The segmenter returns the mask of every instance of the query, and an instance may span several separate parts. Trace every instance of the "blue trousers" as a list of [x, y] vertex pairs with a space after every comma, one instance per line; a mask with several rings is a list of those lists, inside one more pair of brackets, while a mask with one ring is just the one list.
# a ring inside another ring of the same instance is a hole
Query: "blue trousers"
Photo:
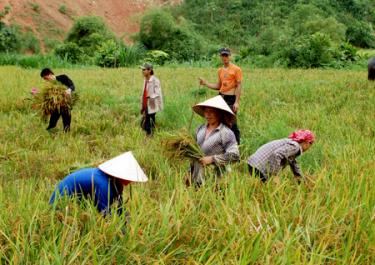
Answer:
[[[116, 201], [118, 201], [120, 206], [122, 205], [122, 194], [123, 186], [117, 182], [115, 178], [109, 176], [97, 168], [85, 168], [77, 171], [65, 177], [58, 185], [52, 195], [49, 202], [51, 205], [60, 196], [76, 196], [79, 198], [85, 197], [86, 198], [91, 198], [94, 202], [99, 212], [105, 214], [110, 213], [110, 205]], [[118, 212], [119, 214], [123, 213], [121, 207], [119, 207]]]

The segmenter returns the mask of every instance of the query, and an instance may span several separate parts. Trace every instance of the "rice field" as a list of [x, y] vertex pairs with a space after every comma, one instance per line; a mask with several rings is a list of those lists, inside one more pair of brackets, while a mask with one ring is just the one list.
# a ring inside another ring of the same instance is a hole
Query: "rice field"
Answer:
[[[216, 68], [170, 67], [155, 68], [155, 75], [161, 80], [165, 103], [164, 111], [156, 115], [158, 131], [153, 138], [148, 138], [141, 130], [139, 109], [142, 78], [140, 70], [135, 68], [117, 69], [86, 68], [80, 69], [53, 69], [57, 75], [64, 73], [72, 77], [80, 97], [72, 112], [71, 133], [63, 134], [61, 120], [53, 134], [46, 131], [47, 124], [32, 107], [30, 91], [34, 87], [42, 87], [39, 71], [12, 67], [0, 67], [0, 264], [312, 264], [375, 264], [375, 84], [367, 81], [367, 71], [327, 70], [244, 69], [243, 93], [238, 119], [241, 132], [241, 162], [232, 165], [221, 191], [217, 190], [212, 182], [197, 190], [186, 188], [183, 181], [188, 171], [188, 161], [170, 160], [164, 152], [161, 144], [168, 134], [187, 128], [193, 134], [196, 127], [205, 121], [195, 114], [189, 128], [194, 103], [216, 95], [215, 91], [199, 88], [197, 79], [201, 76], [212, 82], [216, 80]], [[132, 216], [126, 225], [127, 216], [102, 217], [90, 202], [76, 203], [66, 200], [56, 208], [47, 203], [57, 181], [76, 169], [94, 165], [131, 149], [150, 179], [148, 183], [129, 186], [124, 189], [125, 206]], [[306, 127], [316, 133], [317, 140], [310, 150], [298, 159], [303, 172], [315, 181], [307, 185], [297, 185], [289, 169], [264, 185], [247, 174], [246, 158], [261, 145], [271, 140], [286, 137], [292, 130]]]

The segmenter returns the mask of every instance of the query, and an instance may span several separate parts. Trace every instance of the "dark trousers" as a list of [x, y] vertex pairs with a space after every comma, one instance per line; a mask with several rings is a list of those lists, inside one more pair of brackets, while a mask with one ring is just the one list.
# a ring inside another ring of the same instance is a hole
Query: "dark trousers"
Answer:
[[262, 182], [266, 182], [268, 178], [256, 168], [251, 166], [248, 163], [248, 166], [249, 172], [251, 176], [259, 177], [260, 178]]
[[142, 123], [142, 128], [146, 131], [147, 135], [152, 135], [153, 131], [155, 127], [156, 119], [156, 113], [150, 114], [149, 115], [146, 111], [145, 117], [144, 115]]
[[[232, 130], [236, 138], [237, 143], [239, 146], [240, 142], [240, 131], [237, 124], [237, 119], [235, 118], [230, 129]], [[233, 106], [236, 100], [236, 96], [234, 95], [226, 95], [220, 94], [228, 105], [233, 111]]]
[[369, 68], [368, 71], [368, 80], [370, 80], [375, 81], [375, 67], [371, 68]]
[[71, 118], [71, 114], [69, 109], [67, 108], [61, 108], [59, 112], [59, 110], [56, 110], [51, 114], [48, 128], [46, 129], [49, 130], [55, 128], [60, 117], [61, 115], [62, 117], [64, 132], [66, 132], [70, 131]]

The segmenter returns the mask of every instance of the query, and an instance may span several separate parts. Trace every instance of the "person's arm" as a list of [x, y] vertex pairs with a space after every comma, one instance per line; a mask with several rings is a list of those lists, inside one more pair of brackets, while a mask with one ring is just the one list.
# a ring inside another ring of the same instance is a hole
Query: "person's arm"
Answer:
[[75, 87], [73, 81], [66, 75], [62, 75], [57, 78], [57, 79], [59, 82], [63, 84], [67, 87], [66, 94], [69, 94], [70, 95], [72, 91], [75, 91]]
[[201, 78], [199, 78], [200, 82], [200, 85], [203, 85], [211, 89], [215, 90], [219, 90], [221, 86], [221, 82], [219, 79], [217, 83], [209, 83], [205, 80]]
[[214, 90], [218, 90], [220, 89], [222, 84], [221, 85], [220, 72], [220, 68], [218, 71], [218, 82], [216, 83], [209, 83], [204, 79], [200, 77], [199, 79], [200, 81], [200, 85], [203, 85], [209, 88]]
[[241, 82], [239, 82], [241, 81], [237, 82], [235, 92], [236, 100], [233, 106], [233, 109], [235, 113], [239, 110], [240, 99], [241, 95]]
[[65, 80], [65, 84], [68, 88], [69, 89], [72, 91], [75, 91], [75, 86], [73, 82], [67, 75], [63, 75]]
[[280, 167], [282, 159], [286, 159], [286, 160], [290, 166], [295, 177], [302, 177], [302, 173], [295, 158], [298, 153], [300, 152], [300, 147], [289, 144], [287, 144], [275, 150], [273, 158], [270, 162], [270, 166], [271, 172], [276, 168]]
[[213, 162], [218, 165], [223, 165], [228, 163], [231, 162], [239, 161], [240, 157], [239, 150], [236, 139], [234, 133], [230, 130], [222, 132], [222, 140], [225, 151], [225, 153], [223, 154], [214, 155], [213, 158]]
[[242, 85], [242, 70], [239, 68], [236, 73], [235, 77], [236, 79], [236, 85], [235, 92], [236, 100], [233, 106], [233, 109], [235, 113], [239, 110], [240, 99], [241, 95]]
[[229, 129], [222, 132], [221, 131], [222, 139], [222, 143], [224, 147], [225, 151], [223, 154], [219, 154], [211, 156], [207, 156], [201, 159], [201, 163], [204, 165], [208, 165], [214, 163], [217, 165], [224, 165], [230, 162], [239, 161], [240, 157], [238, 146], [236, 140], [234, 133], [230, 130]]
[[288, 160], [288, 162], [293, 173], [295, 177], [300, 184], [302, 178], [303, 179], [304, 179], [304, 175], [303, 177], [302, 172], [295, 158]]

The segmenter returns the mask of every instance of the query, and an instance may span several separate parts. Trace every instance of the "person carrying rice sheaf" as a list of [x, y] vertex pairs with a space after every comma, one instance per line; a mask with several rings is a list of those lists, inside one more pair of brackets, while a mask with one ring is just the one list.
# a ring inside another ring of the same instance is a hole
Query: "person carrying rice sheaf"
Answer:
[[155, 114], [163, 109], [163, 101], [161, 87], [159, 79], [155, 77], [152, 64], [144, 63], [141, 67], [144, 78], [144, 83], [142, 88], [141, 107], [142, 121], [141, 126], [143, 130], [145, 130], [148, 136], [151, 136], [155, 127], [156, 119]]
[[238, 161], [240, 157], [238, 147], [235, 136], [232, 130], [229, 128], [235, 116], [233, 112], [221, 96], [216, 96], [192, 107], [195, 112], [206, 119], [206, 123], [198, 127], [196, 131], [196, 140], [204, 156], [198, 161], [191, 162], [191, 180], [197, 187], [203, 184], [205, 180], [205, 167], [211, 165], [215, 165], [215, 178], [220, 179], [225, 169], [225, 165], [231, 162]]
[[[219, 93], [230, 107], [235, 115], [237, 115], [239, 109], [241, 93], [241, 89], [243, 76], [241, 68], [231, 62], [231, 53], [230, 49], [226, 48], [221, 48], [219, 51], [220, 57], [224, 67], [219, 68], [218, 73], [218, 83], [208, 83], [204, 78], [199, 78], [199, 83], [209, 88], [220, 91]], [[237, 143], [240, 144], [240, 131], [237, 124], [236, 116], [229, 127], [234, 133], [236, 138]]]
[[304, 178], [297, 162], [296, 158], [308, 150], [315, 141], [315, 136], [310, 130], [299, 130], [290, 134], [288, 138], [281, 139], [272, 141], [261, 146], [254, 154], [250, 156], [247, 162], [250, 175], [252, 175], [260, 178], [262, 182], [266, 182], [271, 176], [276, 175], [281, 172], [282, 169], [289, 165], [298, 182], [299, 182]]
[[[56, 127], [58, 121], [61, 115], [62, 117], [64, 132], [66, 132], [70, 131], [71, 117], [71, 110], [69, 107], [65, 106], [66, 107], [60, 107], [58, 110], [57, 108], [52, 111], [50, 118], [49, 124], [46, 130], [50, 130]], [[73, 91], [75, 91], [75, 87], [73, 81], [66, 75], [65, 74], [56, 76], [55, 75], [52, 70], [48, 68], [45, 68], [41, 71], [40, 76], [45, 80], [51, 82], [56, 80], [57, 81], [62, 84], [67, 88], [65, 92], [65, 97], [70, 97]]]
[[110, 213], [110, 207], [114, 202], [118, 202], [117, 214], [122, 214], [122, 199], [123, 187], [135, 182], [147, 182], [148, 179], [131, 152], [127, 152], [118, 156], [99, 165], [98, 168], [87, 168], [79, 170], [65, 177], [57, 186], [50, 199], [49, 203], [52, 204], [62, 196], [77, 196], [79, 199], [83, 197], [92, 199], [98, 211], [105, 215]]

